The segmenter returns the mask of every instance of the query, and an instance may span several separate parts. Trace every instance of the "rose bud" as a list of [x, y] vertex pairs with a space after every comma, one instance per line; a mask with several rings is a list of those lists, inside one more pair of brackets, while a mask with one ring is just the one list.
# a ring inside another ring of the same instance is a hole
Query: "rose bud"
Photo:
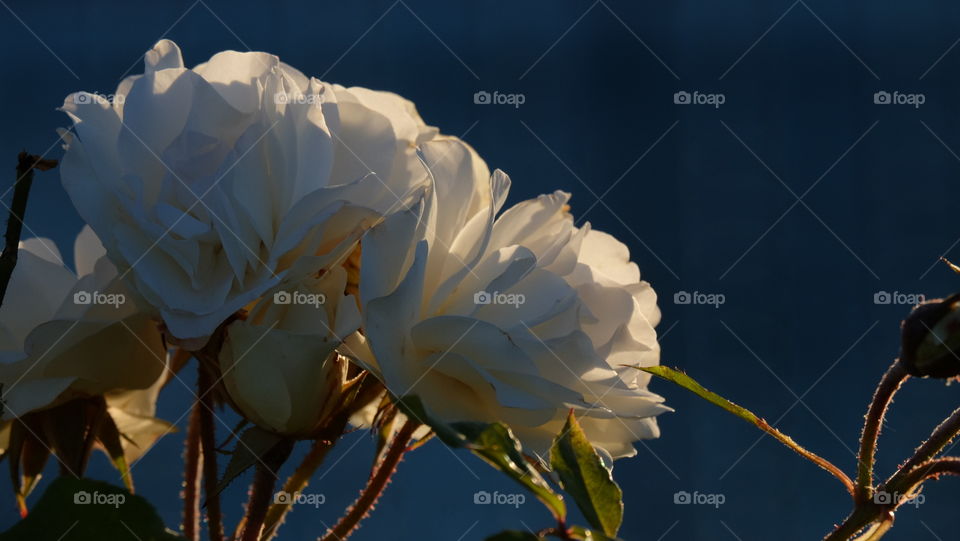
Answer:
[[945, 299], [935, 299], [918, 304], [901, 324], [901, 348], [900, 359], [909, 374], [918, 377], [930, 377], [944, 379], [960, 376], [960, 312], [960, 294], [955, 294]]

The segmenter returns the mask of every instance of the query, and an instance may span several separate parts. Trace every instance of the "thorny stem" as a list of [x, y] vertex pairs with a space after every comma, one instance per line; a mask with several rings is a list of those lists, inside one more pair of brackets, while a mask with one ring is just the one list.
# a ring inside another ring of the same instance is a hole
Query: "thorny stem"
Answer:
[[243, 533], [240, 541], [258, 541], [273, 495], [274, 486], [277, 479], [276, 472], [286, 460], [293, 448], [293, 440], [284, 440], [279, 443], [263, 456], [261, 460], [257, 463], [253, 481], [251, 485], [249, 499], [243, 523]]
[[904, 381], [909, 377], [902, 363], [897, 358], [884, 375], [879, 384], [867, 412], [860, 443], [855, 500], [860, 501], [868, 501], [872, 498], [873, 490], [873, 473], [877, 441], [882, 427], [884, 416], [893, 397]]
[[924, 482], [931, 479], [936, 479], [943, 475], [949, 475], [960, 476], [960, 457], [942, 457], [924, 463], [914, 468], [902, 476], [897, 484], [884, 484], [884, 490], [888, 493], [900, 495], [914, 493], [919, 486]]
[[890, 512], [875, 524], [859, 538], [854, 541], [876, 541], [882, 538], [892, 527], [894, 522], [894, 518], [892, 512]]
[[198, 407], [194, 407], [191, 413], [186, 438], [184, 456], [184, 482], [183, 497], [184, 501], [183, 516], [183, 528], [184, 537], [189, 541], [200, 541], [200, 513], [199, 509], [200, 491], [199, 475], [200, 471], [200, 412]]
[[402, 458], [413, 435], [419, 426], [417, 422], [407, 421], [393, 439], [390, 448], [379, 465], [370, 477], [366, 486], [362, 491], [360, 496], [332, 529], [323, 537], [320, 541], [344, 541], [356, 529], [361, 521], [373, 507], [389, 482], [391, 477]]
[[25, 152], [19, 152], [14, 185], [14, 192], [5, 234], [5, 244], [0, 259], [0, 305], [1, 305], [18, 258], [19, 243], [21, 238], [26, 208], [35, 170], [46, 171], [57, 166], [57, 160], [46, 160], [39, 156], [30, 155]]
[[223, 527], [219, 494], [217, 490], [218, 479], [212, 389], [213, 384], [212, 375], [206, 368], [202, 362], [198, 362], [198, 400], [194, 407], [199, 410], [200, 435], [203, 461], [203, 476], [209, 535], [211, 541], [223, 541]]
[[883, 514], [884, 510], [879, 506], [875, 505], [871, 502], [857, 506], [848, 518], [832, 532], [825, 537], [822, 541], [847, 541], [859, 532], [875, 521]]
[[884, 485], [897, 486], [907, 474], [919, 465], [931, 459], [956, 437], [960, 430], [960, 408], [958, 408], [934, 430], [930, 437], [918, 448], [914, 454]]
[[241, 541], [257, 541], [268, 509], [276, 478], [270, 471], [261, 464], [257, 464], [250, 492]]
[[[303, 491], [308, 484], [313, 474], [322, 463], [346, 425], [349, 416], [343, 415], [342, 420], [334, 423], [329, 437], [317, 439], [304, 459], [283, 485], [282, 491], [290, 496]], [[259, 541], [268, 541], [275, 536], [287, 513], [292, 508], [292, 500], [287, 499], [286, 503], [272, 503], [267, 512], [262, 533]]]
[[[894, 512], [897, 507], [909, 499], [909, 495], [914, 494], [924, 481], [944, 475], [960, 475], [960, 457], [946, 457], [930, 460], [938, 453], [960, 432], [960, 408], [935, 429], [931, 437], [918, 448], [913, 456], [898, 469], [897, 473], [879, 487], [879, 490], [892, 496], [890, 503], [880, 504], [873, 501], [871, 497], [858, 499], [854, 511], [840, 526], [826, 537], [823, 541], [846, 541], [872, 524], [873, 526], [856, 541], [874, 541], [879, 539], [892, 527]], [[896, 377], [894, 364], [881, 383], [880, 387], [892, 382]], [[889, 402], [889, 398], [877, 400], [882, 393], [879, 387], [870, 411], [881, 401]], [[887, 390], [891, 397], [904, 378]], [[871, 435], [875, 447], [876, 434]], [[867, 423], [871, 422], [871, 416], [868, 412]], [[879, 416], [880, 422], [884, 412], [880, 411]], [[862, 493], [871, 496], [873, 491]], [[865, 427], [864, 441], [868, 435]], [[861, 462], [864, 456], [861, 447]], [[869, 457], [872, 464], [872, 450]], [[872, 478], [867, 484], [872, 484]]]

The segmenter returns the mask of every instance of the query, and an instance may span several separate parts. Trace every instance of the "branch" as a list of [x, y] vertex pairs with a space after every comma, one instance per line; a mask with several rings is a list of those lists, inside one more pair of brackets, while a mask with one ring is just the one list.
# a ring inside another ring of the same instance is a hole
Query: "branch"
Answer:
[[208, 527], [209, 536], [211, 541], [223, 541], [223, 527], [219, 494], [217, 490], [218, 482], [217, 453], [216, 448], [212, 389], [213, 383], [212, 376], [202, 362], [198, 362], [198, 399], [195, 408], [199, 409], [200, 425], [200, 435], [202, 451], [204, 490], [206, 498], [205, 505], [207, 511]]
[[873, 489], [873, 475], [876, 447], [885, 414], [894, 395], [905, 380], [909, 377], [903, 364], [897, 358], [884, 375], [876, 390], [866, 416], [860, 443], [858, 466], [858, 473], [855, 497], [860, 501], [868, 501], [872, 497]]
[[921, 464], [903, 475], [897, 484], [892, 484], [884, 485], [884, 490], [889, 493], [900, 494], [911, 494], [925, 481], [938, 478], [944, 475], [949, 475], [960, 476], [960, 457], [942, 457]]
[[660, 366], [642, 367], [630, 365], [624, 365], [649, 373], [672, 382], [690, 391], [711, 403], [754, 425], [791, 449], [835, 476], [852, 496], [854, 492], [854, 485], [851, 479], [838, 467], [826, 459], [804, 448], [791, 438], [770, 425], [766, 421], [750, 411], [705, 388], [684, 373], [666, 366]]
[[201, 453], [200, 446], [200, 413], [199, 408], [195, 406], [191, 413], [186, 438], [184, 456], [184, 488], [182, 493], [184, 501], [183, 516], [183, 535], [189, 541], [200, 541], [200, 514], [199, 510], [200, 490], [200, 485], [199, 481]]
[[57, 160], [46, 160], [39, 156], [30, 155], [23, 151], [18, 155], [18, 162], [14, 187], [14, 193], [6, 229], [4, 249], [0, 255], [0, 306], [2, 304], [6, 291], [18, 258], [19, 243], [21, 238], [27, 202], [33, 179], [34, 170], [45, 171], [57, 167]]
[[293, 448], [293, 440], [282, 440], [265, 454], [257, 463], [253, 481], [251, 485], [249, 499], [243, 523], [243, 532], [240, 541], [257, 541], [260, 537], [269, 506], [273, 498], [273, 491], [277, 476], [275, 472], [280, 469], [289, 456]]
[[366, 517], [377, 501], [384, 490], [407, 448], [410, 441], [419, 424], [412, 421], [407, 421], [393, 439], [389, 450], [368, 481], [360, 496], [333, 528], [323, 537], [320, 541], [344, 541], [357, 528], [361, 520]]
[[[342, 415], [340, 419], [333, 423], [329, 432], [329, 437], [318, 438], [300, 464], [283, 485], [283, 492], [290, 495], [294, 495], [303, 491], [313, 474], [322, 463], [343, 431], [349, 418], [347, 415]], [[268, 509], [259, 541], [268, 541], [273, 538], [285, 518], [286, 514], [292, 507], [293, 501], [288, 499], [283, 503], [273, 503]]]
[[930, 437], [916, 450], [914, 455], [886, 482], [884, 486], [899, 486], [903, 479], [910, 472], [918, 466], [930, 460], [935, 456], [960, 433], [960, 408], [958, 408], [934, 430]]

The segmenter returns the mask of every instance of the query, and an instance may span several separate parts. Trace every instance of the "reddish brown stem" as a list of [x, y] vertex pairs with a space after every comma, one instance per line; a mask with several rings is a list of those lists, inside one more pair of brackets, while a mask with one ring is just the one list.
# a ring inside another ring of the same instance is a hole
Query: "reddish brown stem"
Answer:
[[[348, 421], [348, 415], [343, 415], [332, 424], [329, 434], [316, 440], [308, 453], [284, 484], [282, 489], [284, 493], [292, 495], [300, 493], [308, 484], [313, 474], [319, 467], [342, 433]], [[292, 500], [281, 503], [274, 502], [269, 508], [264, 523], [264, 527], [260, 540], [268, 541], [276, 535], [277, 530], [292, 506]]]
[[320, 541], [342, 541], [348, 538], [373, 507], [389, 482], [391, 477], [402, 458], [413, 435], [419, 425], [408, 420], [396, 435], [382, 461], [370, 477], [366, 486], [362, 491], [360, 496], [331, 530]]
[[869, 501], [872, 497], [873, 491], [873, 473], [876, 447], [885, 414], [894, 395], [909, 376], [901, 362], [897, 358], [884, 375], [876, 390], [866, 416], [860, 443], [855, 499], [859, 502]]
[[212, 391], [213, 381], [212, 375], [205, 368], [202, 362], [198, 362], [198, 400], [195, 407], [199, 410], [200, 435], [203, 463], [203, 471], [204, 491], [206, 499], [205, 505], [207, 517], [210, 541], [222, 541], [224, 533], [219, 495], [217, 492], [218, 474]]
[[913, 456], [884, 484], [888, 486], [898, 485], [906, 475], [919, 465], [931, 459], [935, 456], [960, 433], [960, 408], [958, 408], [934, 430], [929, 439], [922, 444], [915, 452]]
[[941, 457], [919, 465], [903, 475], [897, 484], [890, 484], [884, 485], [884, 490], [889, 493], [898, 494], [911, 494], [924, 482], [931, 479], [936, 479], [943, 475], [949, 475], [960, 476], [960, 457]]
[[245, 516], [241, 541], [258, 541], [272, 498], [276, 478], [275, 474], [262, 464], [257, 464], [255, 475], [251, 486], [246, 515]]
[[184, 456], [184, 488], [182, 493], [184, 501], [182, 530], [187, 541], [200, 541], [199, 509], [200, 493], [200, 485], [199, 481], [201, 452], [200, 445], [200, 414], [199, 409], [196, 405], [191, 412], [186, 438]]

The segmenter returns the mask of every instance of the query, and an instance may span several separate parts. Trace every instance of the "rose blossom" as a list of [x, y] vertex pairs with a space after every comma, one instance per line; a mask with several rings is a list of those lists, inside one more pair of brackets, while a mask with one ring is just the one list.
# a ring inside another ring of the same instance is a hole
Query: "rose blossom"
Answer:
[[[35, 238], [21, 242], [18, 258], [0, 312], [0, 382], [3, 392], [3, 410], [0, 423], [6, 424], [32, 412], [48, 409], [76, 398], [104, 395], [110, 413], [125, 437], [124, 446], [131, 461], [170, 425], [154, 418], [156, 397], [166, 368], [164, 341], [155, 321], [139, 309], [132, 294], [118, 278], [116, 267], [103, 255], [104, 249], [89, 227], [85, 227], [75, 241], [76, 274], [64, 267], [57, 246], [51, 240]], [[0, 441], [0, 448], [6, 448], [6, 441]]]
[[592, 443], [614, 458], [636, 454], [631, 442], [660, 435], [654, 416], [668, 410], [660, 397], [646, 390], [649, 377], [621, 364], [657, 365], [660, 355], [654, 327], [660, 318], [653, 289], [643, 281], [625, 246], [610, 235], [575, 225], [567, 207], [568, 194], [558, 192], [520, 203], [497, 215], [504, 203], [511, 182], [500, 170], [492, 173], [470, 147], [454, 139], [442, 139], [422, 144], [423, 158], [433, 177], [432, 189], [419, 207], [390, 216], [363, 238], [360, 289], [365, 323], [364, 334], [352, 337], [344, 349], [377, 374], [394, 396], [418, 395], [430, 414], [444, 421], [507, 422], [527, 450], [543, 457], [572, 407]]
[[424, 124], [411, 103], [394, 94], [329, 84], [307, 77], [268, 53], [224, 51], [192, 69], [185, 69], [178, 46], [164, 39], [145, 55], [145, 73], [123, 79], [111, 99], [83, 92], [68, 95], [62, 108], [75, 122], [71, 131], [62, 131], [67, 149], [61, 168], [62, 182], [79, 213], [101, 237], [111, 258], [137, 290], [159, 312], [171, 335], [198, 349], [221, 322], [289, 276], [310, 274], [334, 264], [368, 226], [412, 195], [425, 178], [414, 148], [437, 132]]

